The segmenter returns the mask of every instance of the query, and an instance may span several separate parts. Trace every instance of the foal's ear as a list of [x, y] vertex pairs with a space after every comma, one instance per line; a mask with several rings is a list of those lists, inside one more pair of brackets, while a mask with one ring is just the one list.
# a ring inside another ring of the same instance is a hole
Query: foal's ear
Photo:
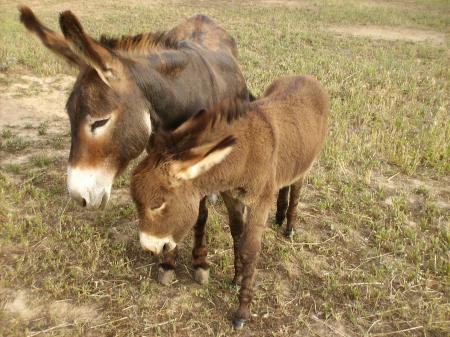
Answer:
[[64, 37], [45, 26], [40, 22], [29, 7], [25, 6], [19, 6], [18, 9], [20, 13], [20, 20], [29, 31], [37, 36], [46, 47], [58, 55], [66, 59], [69, 63], [78, 66], [82, 66], [83, 62], [70, 48]]
[[60, 26], [66, 40], [73, 52], [87, 64], [95, 69], [99, 76], [107, 85], [111, 85], [112, 81], [120, 78], [122, 69], [122, 65], [118, 58], [109, 50], [93, 39], [85, 33], [79, 21], [71, 11], [66, 11], [62, 13], [61, 12], [59, 20]]
[[227, 137], [218, 142], [200, 146], [189, 150], [184, 159], [175, 161], [172, 165], [172, 171], [176, 178], [183, 180], [190, 180], [196, 178], [224, 160], [231, 152], [233, 147], [236, 143], [234, 136], [227, 136]]

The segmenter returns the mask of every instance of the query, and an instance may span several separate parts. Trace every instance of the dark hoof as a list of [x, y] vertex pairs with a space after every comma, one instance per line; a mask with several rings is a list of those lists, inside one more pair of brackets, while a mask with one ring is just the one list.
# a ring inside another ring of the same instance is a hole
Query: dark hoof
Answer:
[[162, 284], [163, 285], [167, 286], [171, 284], [175, 281], [176, 277], [175, 272], [173, 269], [166, 269], [162, 267], [161, 266], [158, 270], [158, 282]]
[[194, 277], [195, 281], [202, 285], [207, 285], [209, 281], [209, 267], [208, 269], [204, 269], [204, 268], [199, 267], [194, 269]]
[[245, 319], [239, 318], [234, 318], [233, 321], [233, 325], [234, 329], [238, 330], [242, 329], [246, 321]]
[[293, 239], [294, 235], [294, 230], [292, 229], [287, 229], [284, 234], [286, 238], [291, 239]]

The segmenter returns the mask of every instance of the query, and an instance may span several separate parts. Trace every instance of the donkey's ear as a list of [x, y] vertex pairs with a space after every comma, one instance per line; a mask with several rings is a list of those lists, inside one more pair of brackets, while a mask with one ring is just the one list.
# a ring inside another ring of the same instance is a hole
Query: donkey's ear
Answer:
[[233, 147], [236, 143], [234, 136], [228, 136], [219, 142], [200, 146], [192, 149], [186, 154], [184, 159], [177, 160], [172, 165], [172, 171], [176, 178], [183, 180], [190, 180], [196, 178], [224, 160], [231, 152]]
[[66, 11], [60, 14], [59, 23], [65, 38], [73, 52], [87, 64], [95, 69], [100, 77], [107, 85], [111, 85], [112, 81], [120, 78], [122, 69], [122, 65], [118, 58], [109, 50], [104, 47], [85, 33], [79, 21], [71, 11]]
[[42, 42], [46, 47], [58, 55], [63, 57], [70, 63], [77, 66], [81, 66], [83, 62], [70, 48], [68, 44], [63, 36], [51, 30], [40, 22], [29, 7], [25, 6], [19, 6], [18, 9], [20, 13], [20, 20], [28, 30], [32, 33], [36, 34], [37, 36]]

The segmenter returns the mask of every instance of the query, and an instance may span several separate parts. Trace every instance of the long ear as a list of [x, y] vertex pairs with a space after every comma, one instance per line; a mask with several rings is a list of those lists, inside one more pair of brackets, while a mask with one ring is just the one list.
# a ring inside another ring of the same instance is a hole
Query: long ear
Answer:
[[191, 149], [182, 159], [175, 161], [172, 165], [172, 172], [176, 178], [184, 180], [190, 180], [196, 178], [224, 160], [231, 152], [237, 140], [232, 136], [228, 136], [217, 143], [212, 143]]
[[37, 36], [42, 42], [46, 47], [58, 55], [63, 57], [70, 63], [74, 65], [81, 66], [83, 62], [70, 48], [68, 44], [62, 35], [55, 32], [50, 29], [42, 24], [37, 18], [29, 7], [25, 6], [19, 6], [18, 9], [20, 12], [20, 20], [28, 30], [32, 33], [36, 34]]
[[71, 49], [87, 64], [94, 68], [102, 80], [109, 86], [111, 81], [112, 81], [120, 78], [122, 67], [121, 63], [117, 57], [112, 52], [90, 37], [86, 34], [78, 20], [71, 11], [66, 11], [60, 14], [59, 22], [62, 31]]

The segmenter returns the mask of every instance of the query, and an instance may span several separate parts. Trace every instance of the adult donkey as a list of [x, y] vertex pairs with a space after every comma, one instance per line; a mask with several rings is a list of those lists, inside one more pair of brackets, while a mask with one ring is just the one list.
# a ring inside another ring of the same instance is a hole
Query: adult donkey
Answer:
[[63, 36], [45, 27], [28, 7], [22, 6], [18, 8], [21, 13], [20, 19], [29, 31], [36, 34], [46, 47], [79, 68], [79, 74], [67, 103], [71, 129], [71, 143], [67, 181], [70, 196], [88, 208], [97, 208], [105, 206], [109, 199], [113, 181], [125, 168], [129, 162], [144, 151], [151, 133], [157, 127], [168, 129], [176, 127], [194, 112], [211, 106], [225, 97], [236, 96], [248, 99], [249, 94], [244, 79], [236, 61], [237, 49], [234, 39], [223, 29], [204, 15], [195, 15], [169, 31], [121, 37], [117, 39], [103, 37], [98, 41], [87, 35], [76, 17], [69, 10], [60, 15], [59, 21]]

